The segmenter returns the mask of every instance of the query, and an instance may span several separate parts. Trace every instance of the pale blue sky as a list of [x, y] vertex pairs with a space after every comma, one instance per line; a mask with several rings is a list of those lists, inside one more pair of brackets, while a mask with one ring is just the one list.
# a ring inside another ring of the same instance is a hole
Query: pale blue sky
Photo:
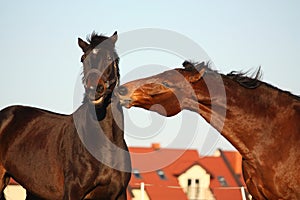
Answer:
[[[121, 34], [138, 29], [147, 28], [164, 29], [176, 32], [192, 40], [203, 48], [215, 65], [221, 72], [226, 73], [232, 70], [247, 70], [261, 66], [264, 74], [263, 80], [280, 88], [299, 95], [300, 91], [299, 77], [300, 71], [300, 11], [300, 1], [292, 1], [208, 1], [192, 0], [180, 1], [176, 0], [170, 1], [101, 1], [9, 1], [0, 0], [0, 54], [1, 58], [0, 79], [0, 108], [15, 104], [31, 105], [62, 113], [71, 113], [74, 109], [73, 102], [74, 88], [82, 67], [80, 61], [81, 51], [77, 45], [77, 37], [84, 38], [94, 30], [98, 32], [110, 35], [116, 30]], [[157, 63], [150, 59], [146, 62], [142, 56], [130, 56], [120, 61], [121, 77], [134, 68], [137, 60], [142, 64]], [[129, 145], [147, 145], [155, 141], [165, 144], [169, 137], [169, 133], [172, 128], [172, 122], [167, 122], [165, 128], [164, 139], [157, 138], [136, 140], [127, 138]], [[176, 67], [180, 66], [181, 60], [176, 62], [169, 59], [169, 63]], [[149, 118], [150, 114], [142, 111], [140, 118]], [[191, 146], [198, 149], [200, 141]], [[178, 147], [166, 144], [165, 146]], [[174, 125], [179, 123], [173, 121]], [[131, 110], [128, 115], [132, 115]]]

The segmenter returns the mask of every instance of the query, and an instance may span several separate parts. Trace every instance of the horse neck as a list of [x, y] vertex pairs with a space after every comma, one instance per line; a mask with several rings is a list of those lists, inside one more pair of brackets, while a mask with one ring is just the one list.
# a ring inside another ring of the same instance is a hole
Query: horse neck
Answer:
[[74, 125], [77, 133], [80, 139], [80, 145], [84, 147], [84, 149], [91, 153], [97, 160], [108, 166], [113, 166], [117, 165], [123, 171], [131, 171], [130, 166], [130, 160], [126, 144], [124, 140], [123, 123], [123, 116], [122, 111], [120, 105], [115, 108], [114, 102], [102, 108], [97, 108], [97, 112], [105, 112], [105, 117], [99, 121], [97, 116], [95, 112], [95, 106], [89, 103], [86, 103], [80, 106], [73, 114]]
[[[290, 95], [264, 83], [254, 89], [245, 88], [235, 81], [223, 75], [222, 76], [222, 83], [217, 81], [215, 82], [218, 84], [223, 84], [226, 96], [220, 96], [216, 101], [215, 112], [211, 108], [214, 102], [209, 107], [205, 105], [199, 104], [199, 113], [227, 139], [242, 154], [244, 158], [248, 158], [250, 159], [254, 157], [256, 152], [256, 149], [263, 148], [263, 142], [267, 140], [271, 141], [273, 138], [278, 137], [274, 131], [273, 127], [281, 127], [280, 120], [274, 120], [274, 117], [279, 113], [283, 113], [292, 112], [293, 99]], [[217, 110], [221, 100], [221, 107], [225, 106], [226, 111], [222, 113], [222, 109]]]
[[[119, 104], [115, 104], [115, 101], [111, 102], [110, 100], [98, 107], [88, 102], [86, 102], [80, 106], [74, 114], [75, 122], [86, 130], [90, 130], [90, 132], [94, 132], [103, 133], [107, 139], [114, 143], [122, 145], [122, 141], [124, 136], [123, 132], [124, 128], [123, 121], [123, 113], [121, 108]], [[84, 131], [85, 135], [89, 135], [89, 131]]]
[[[250, 157], [256, 153], [256, 149], [267, 147], [266, 141], [276, 141], [275, 139], [281, 134], [278, 130], [287, 125], [283, 121], [277, 117], [279, 113], [293, 113], [293, 107], [292, 107], [294, 99], [289, 94], [262, 82], [257, 88], [253, 89], [246, 88], [240, 85], [236, 82], [227, 78], [223, 78], [226, 92], [227, 105], [226, 120], [224, 126], [224, 131], [222, 134], [239, 150]], [[294, 116], [285, 116], [291, 118]]]

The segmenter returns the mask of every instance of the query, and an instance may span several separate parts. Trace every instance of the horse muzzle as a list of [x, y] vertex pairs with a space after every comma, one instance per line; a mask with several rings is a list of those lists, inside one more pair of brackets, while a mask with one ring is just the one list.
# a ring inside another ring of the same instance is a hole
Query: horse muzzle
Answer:
[[98, 104], [102, 103], [105, 98], [105, 94], [107, 94], [103, 91], [105, 90], [102, 85], [98, 85], [95, 87], [90, 87], [86, 89], [86, 94], [88, 98], [92, 103], [97, 105]]

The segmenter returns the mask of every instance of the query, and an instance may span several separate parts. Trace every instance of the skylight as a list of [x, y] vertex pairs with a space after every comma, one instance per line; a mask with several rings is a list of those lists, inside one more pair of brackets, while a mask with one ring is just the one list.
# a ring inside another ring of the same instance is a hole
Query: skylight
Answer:
[[142, 177], [138, 169], [133, 169], [132, 174], [133, 172], [134, 177], [138, 179], [142, 179]]
[[167, 179], [164, 172], [165, 171], [159, 170], [156, 171], [157, 173], [160, 178], [160, 179], [165, 180]]
[[217, 178], [221, 185], [221, 186], [225, 187], [229, 185], [228, 184], [226, 180], [223, 176], [218, 176]]

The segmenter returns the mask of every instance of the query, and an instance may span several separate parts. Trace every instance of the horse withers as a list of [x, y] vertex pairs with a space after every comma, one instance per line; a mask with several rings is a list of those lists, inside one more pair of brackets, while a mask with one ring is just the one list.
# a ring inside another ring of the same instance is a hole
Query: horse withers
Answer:
[[23, 106], [13, 106], [3, 109], [0, 113], [0, 181], [1, 199], [5, 199], [3, 191], [12, 177], [27, 190], [27, 199], [69, 200], [82, 199], [126, 199], [126, 190], [130, 177], [131, 167], [130, 158], [124, 138], [123, 125], [123, 115], [122, 110], [118, 102], [111, 102], [112, 90], [118, 85], [119, 79], [118, 56], [115, 50], [115, 43], [117, 39], [117, 32], [110, 37], [93, 33], [87, 42], [78, 38], [78, 43], [84, 53], [82, 57], [83, 67], [83, 81], [85, 89], [83, 104], [72, 115], [63, 115], [36, 108]]
[[247, 76], [243, 73], [233, 72], [226, 75], [221, 74], [211, 69], [204, 62], [195, 64], [185, 61], [183, 67], [163, 72], [154, 76], [129, 82], [119, 87], [116, 93], [122, 105], [128, 108], [134, 106], [154, 111], [164, 116], [173, 116], [185, 109], [198, 113], [209, 123], [219, 131], [241, 154], [243, 158], [242, 165], [245, 182], [249, 191], [254, 199], [300, 199], [300, 166], [298, 162], [300, 155], [299, 147], [300, 143], [300, 101], [299, 97], [258, 80], [261, 74], [259, 69], [253, 78]]

